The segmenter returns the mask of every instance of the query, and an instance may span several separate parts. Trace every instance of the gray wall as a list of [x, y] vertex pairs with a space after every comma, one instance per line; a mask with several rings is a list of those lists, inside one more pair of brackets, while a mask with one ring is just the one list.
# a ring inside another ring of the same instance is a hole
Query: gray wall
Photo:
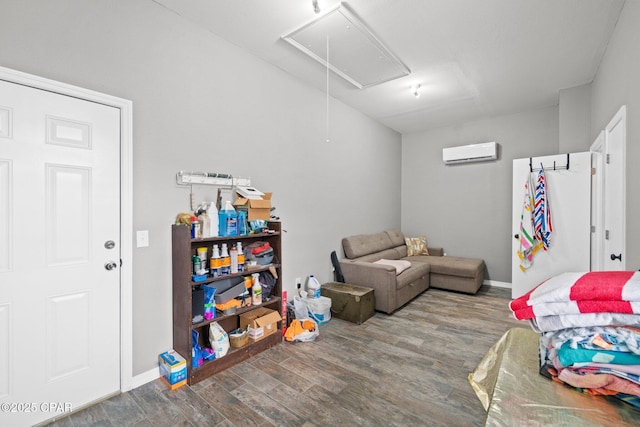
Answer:
[[640, 223], [637, 219], [640, 208], [640, 169], [636, 166], [640, 159], [640, 56], [637, 49], [640, 44], [640, 1], [627, 1], [608, 46], [597, 75], [592, 85], [591, 132], [591, 139], [593, 141], [623, 104], [627, 106], [626, 186], [626, 269], [635, 270], [640, 269]]
[[588, 151], [592, 141], [590, 133], [591, 99], [591, 83], [579, 86], [561, 90], [559, 92], [559, 153], [581, 152]]
[[[3, 1], [0, 16], [0, 66], [6, 67], [132, 100], [134, 109], [133, 135], [134, 171], [134, 236], [122, 243], [135, 245], [135, 230], [150, 230], [150, 247], [133, 250], [134, 376], [157, 366], [157, 354], [171, 347], [171, 259], [170, 226], [178, 212], [189, 210], [189, 191], [175, 184], [175, 175], [179, 170], [221, 172], [251, 178], [255, 188], [273, 192], [273, 202], [285, 228], [283, 257], [285, 289], [293, 292], [295, 278], [315, 273], [322, 282], [333, 279], [329, 253], [340, 248], [340, 239], [346, 235], [400, 227], [400, 195], [401, 135], [332, 99], [330, 105], [331, 143], [325, 143], [325, 95], [296, 81], [292, 77], [173, 14], [150, 0], [123, 1], [77, 0]], [[197, 189], [198, 198], [212, 197], [212, 189]]]
[[[487, 265], [488, 279], [511, 283], [512, 195], [512, 159], [553, 154], [558, 154], [558, 107], [549, 108], [506, 116], [495, 117], [403, 136], [402, 141], [402, 225], [405, 235], [426, 235], [429, 245], [443, 247], [449, 255], [484, 258]], [[442, 148], [483, 142], [496, 141], [500, 146], [499, 160], [495, 161], [445, 166], [442, 161]]]

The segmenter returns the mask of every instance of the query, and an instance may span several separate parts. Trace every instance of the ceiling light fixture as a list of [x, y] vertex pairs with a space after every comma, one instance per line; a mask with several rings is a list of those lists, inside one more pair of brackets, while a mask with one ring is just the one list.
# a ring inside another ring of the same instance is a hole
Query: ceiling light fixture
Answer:
[[315, 14], [319, 14], [321, 11], [321, 10], [318, 4], [318, 0], [312, 0], [312, 2], [313, 10]]
[[420, 91], [421, 85], [420, 84], [416, 84], [418, 85], [411, 86], [411, 91], [413, 95], [417, 98], [421, 97], [420, 96]]

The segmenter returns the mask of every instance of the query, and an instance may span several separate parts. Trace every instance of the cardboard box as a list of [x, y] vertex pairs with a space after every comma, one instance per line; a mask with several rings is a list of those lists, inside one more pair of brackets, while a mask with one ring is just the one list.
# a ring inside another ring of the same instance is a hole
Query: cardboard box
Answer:
[[282, 320], [280, 313], [274, 310], [263, 307], [260, 307], [253, 310], [240, 314], [240, 329], [248, 329], [249, 337], [252, 341], [257, 341], [278, 331], [277, 322]]
[[272, 193], [264, 193], [261, 199], [248, 199], [244, 198], [239, 194], [237, 194], [238, 197], [233, 204], [236, 210], [247, 210], [247, 220], [249, 221], [257, 219], [269, 220], [271, 216], [271, 199]]
[[171, 390], [174, 390], [186, 384], [187, 382], [187, 368], [185, 359], [178, 353], [174, 350], [170, 350], [159, 355], [159, 367], [161, 379], [168, 385]]

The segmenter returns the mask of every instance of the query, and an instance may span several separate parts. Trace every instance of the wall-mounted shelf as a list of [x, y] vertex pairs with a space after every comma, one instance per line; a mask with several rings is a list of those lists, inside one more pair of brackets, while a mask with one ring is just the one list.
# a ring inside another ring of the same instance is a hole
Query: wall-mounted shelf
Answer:
[[226, 186], [230, 187], [239, 186], [251, 186], [251, 178], [235, 178], [229, 174], [223, 174], [207, 172], [185, 172], [181, 171], [176, 174], [176, 181], [178, 185], [203, 185]]

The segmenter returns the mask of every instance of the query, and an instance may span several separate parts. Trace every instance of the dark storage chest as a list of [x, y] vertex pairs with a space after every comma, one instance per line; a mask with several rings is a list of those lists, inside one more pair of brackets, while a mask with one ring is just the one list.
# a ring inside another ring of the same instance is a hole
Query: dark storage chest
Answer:
[[321, 295], [332, 299], [331, 310], [332, 317], [337, 318], [358, 324], [360, 324], [375, 314], [375, 298], [373, 289], [344, 283], [334, 282], [330, 282], [321, 285]]

